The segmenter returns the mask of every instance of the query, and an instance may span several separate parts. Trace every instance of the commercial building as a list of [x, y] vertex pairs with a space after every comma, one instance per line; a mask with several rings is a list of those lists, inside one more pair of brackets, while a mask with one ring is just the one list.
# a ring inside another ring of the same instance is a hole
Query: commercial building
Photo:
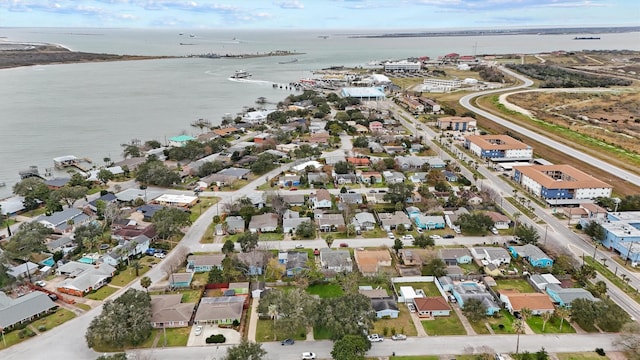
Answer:
[[438, 128], [446, 130], [466, 131], [468, 130], [475, 129], [477, 125], [476, 119], [469, 117], [450, 116], [448, 117], [437, 118], [437, 124]]
[[422, 66], [421, 62], [412, 62], [405, 60], [394, 62], [388, 62], [384, 63], [384, 68], [385, 72], [415, 72], [420, 71]]
[[597, 221], [604, 229], [606, 234], [602, 244], [607, 248], [620, 254], [623, 259], [630, 261], [632, 266], [637, 266], [640, 261], [640, 212], [636, 211], [628, 212], [613, 212], [608, 214], [606, 219], [594, 218], [586, 218], [579, 220], [583, 228], [591, 221]]
[[340, 93], [342, 97], [351, 97], [359, 99], [363, 101], [375, 101], [382, 100], [386, 97], [382, 88], [378, 87], [346, 87], [342, 89]]
[[533, 157], [533, 148], [507, 135], [470, 135], [465, 137], [465, 147], [478, 157], [490, 159], [494, 161], [515, 161], [513, 160], [530, 161]]
[[612, 192], [612, 186], [568, 165], [536, 165], [532, 166], [518, 166], [514, 167], [513, 179], [529, 192], [546, 200], [549, 205], [577, 205], [583, 202], [591, 202], [588, 200], [600, 197], [610, 197]]

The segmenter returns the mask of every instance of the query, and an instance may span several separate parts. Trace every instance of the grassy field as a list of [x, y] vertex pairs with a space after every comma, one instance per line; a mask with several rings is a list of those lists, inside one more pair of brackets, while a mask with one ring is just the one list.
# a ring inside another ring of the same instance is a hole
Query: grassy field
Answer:
[[543, 325], [543, 321], [541, 316], [532, 316], [527, 319], [527, 323], [532, 330], [537, 334], [550, 333], [575, 333], [575, 331], [566, 319], [564, 321], [561, 330], [560, 327], [561, 320], [557, 317], [553, 316], [546, 324], [542, 332]]
[[39, 331], [40, 326], [45, 326], [45, 331], [51, 329], [68, 321], [72, 319], [76, 316], [73, 312], [63, 308], [58, 308], [55, 313], [51, 314], [47, 316], [37, 320], [32, 323], [33, 327]]
[[[258, 319], [256, 333], [256, 342], [267, 342], [274, 341], [273, 334], [274, 324], [272, 320], [268, 320]], [[306, 332], [304, 329], [300, 329], [300, 331], [292, 338], [296, 340], [306, 340]], [[278, 329], [276, 338], [279, 341], [283, 340], [288, 337], [281, 331], [283, 329]], [[276, 329], [278, 326], [276, 322]], [[314, 332], [315, 335], [315, 329]]]
[[392, 360], [438, 360], [441, 358], [438, 356], [433, 355], [435, 356], [393, 356], [388, 359]]
[[434, 283], [432, 282], [422, 282], [418, 283], [399, 283], [395, 285], [399, 292], [399, 287], [402, 286], [410, 286], [414, 288], [415, 289], [422, 289], [425, 293], [426, 296], [441, 296], [441, 294]]
[[608, 267], [604, 267], [602, 263], [595, 260], [590, 256], [584, 256], [584, 261], [593, 267], [601, 274], [623, 291], [630, 297], [638, 303], [640, 303], [640, 294], [634, 288], [630, 286], [619, 277], [614, 274]]
[[409, 311], [407, 307], [402, 304], [399, 308], [400, 312], [398, 318], [394, 319], [379, 319], [374, 322], [374, 326], [370, 333], [384, 334], [384, 328], [386, 327], [388, 330], [388, 336], [392, 335], [392, 329], [395, 329], [396, 333], [398, 334], [402, 333], [408, 336], [417, 336], [417, 331], [414, 325]]
[[[168, 347], [177, 347], [186, 346], [189, 336], [191, 328], [189, 327], [182, 328], [171, 328], [166, 329], [166, 339]], [[163, 345], [165, 340], [163, 331], [160, 332], [160, 337], [158, 342], [158, 346]]]
[[451, 315], [448, 317], [436, 317], [435, 320], [431, 320], [421, 321], [423, 326], [425, 330], [429, 336], [440, 335], [467, 335], [466, 331], [454, 311], [451, 311]]
[[497, 280], [497, 286], [493, 289], [498, 290], [517, 290], [522, 293], [532, 293], [536, 291], [531, 286], [526, 280], [514, 279], [509, 280]]
[[85, 297], [89, 299], [102, 301], [103, 300], [104, 300], [109, 296], [116, 292], [119, 289], [106, 285], [94, 292], [89, 294]]
[[30, 329], [27, 328], [23, 331], [27, 334], [22, 339], [19, 334], [21, 330], [14, 330], [10, 332], [4, 334], [4, 340], [0, 342], [0, 349], [4, 349], [26, 340], [35, 335]]
[[[117, 275], [113, 277], [110, 283], [112, 285], [121, 287], [126, 285], [136, 279], [136, 273], [134, 268], [130, 266], [126, 269], [121, 271]], [[147, 262], [141, 262], [140, 263], [141, 267], [138, 271], [138, 276], [143, 276], [146, 272], [150, 270]]]
[[603, 357], [594, 352], [574, 352], [572, 353], [557, 353], [556, 355], [559, 360], [597, 360], [608, 359], [608, 357]]
[[317, 295], [321, 298], [330, 298], [342, 296], [344, 292], [340, 285], [336, 284], [317, 284], [309, 286], [306, 290], [308, 294]]
[[[514, 334], [513, 325], [515, 318], [510, 313], [505, 310], [501, 310], [498, 317], [487, 317], [486, 321], [492, 329], [496, 334]], [[477, 332], [476, 324], [472, 323], [472, 325]], [[482, 324], [483, 328], [484, 326], [486, 332], [486, 327]], [[504, 327], [500, 327], [501, 324]]]

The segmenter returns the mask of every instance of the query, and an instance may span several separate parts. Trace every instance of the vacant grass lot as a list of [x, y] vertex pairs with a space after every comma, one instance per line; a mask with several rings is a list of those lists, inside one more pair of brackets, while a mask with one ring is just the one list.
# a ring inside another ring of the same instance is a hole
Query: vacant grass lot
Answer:
[[89, 299], [102, 301], [106, 299], [106, 298], [114, 293], [118, 290], [117, 288], [106, 285], [96, 291], [91, 293], [86, 296], [85, 297]]
[[51, 329], [68, 321], [72, 319], [76, 316], [73, 312], [63, 308], [58, 308], [55, 313], [51, 314], [47, 316], [37, 320], [32, 323], [33, 327], [39, 331], [40, 326], [45, 326], [45, 331]]
[[[118, 275], [114, 276], [109, 284], [116, 286], [124, 286], [136, 279], [136, 274], [135, 270], [132, 266], [128, 266], [126, 269], [119, 272]], [[138, 276], [143, 276], [146, 272], [150, 270], [150, 266], [148, 266], [149, 263], [148, 260], [144, 262], [140, 262], [141, 267], [138, 271]]]
[[441, 358], [438, 356], [393, 356], [388, 359], [395, 360], [438, 360]]
[[532, 293], [536, 291], [533, 288], [526, 280], [516, 279], [512, 279], [508, 280], [497, 280], [497, 286], [493, 289], [498, 290], [517, 290], [522, 293]]
[[[256, 333], [256, 342], [267, 342], [274, 341], [274, 324], [273, 320], [268, 320], [258, 319]], [[297, 332], [296, 336], [292, 337], [295, 340], [306, 340], [306, 331], [303, 329]], [[283, 340], [288, 337], [279, 329], [277, 333], [276, 339], [279, 341]], [[277, 322], [276, 327], [277, 329]]]
[[344, 292], [341, 286], [337, 284], [317, 284], [309, 286], [306, 290], [308, 294], [317, 295], [321, 298], [330, 298], [342, 296]]
[[542, 332], [543, 324], [543, 320], [541, 316], [532, 316], [527, 319], [527, 323], [532, 330], [537, 334], [550, 333], [575, 333], [575, 329], [573, 329], [566, 319], [564, 321], [562, 325], [562, 329], [560, 329], [560, 325], [561, 321], [560, 318], [553, 316], [546, 324]]
[[422, 289], [425, 293], [426, 296], [441, 296], [441, 294], [436, 286], [433, 282], [421, 282], [419, 283], [398, 283], [395, 285], [397, 290], [399, 291], [401, 286], [410, 286], [414, 288], [414, 290], [418, 289]]
[[388, 336], [393, 335], [392, 329], [396, 329], [395, 330], [397, 334], [404, 334], [408, 336], [417, 336], [417, 330], [416, 330], [412, 320], [408, 308], [403, 304], [399, 306], [400, 312], [398, 318], [394, 319], [379, 319], [374, 322], [374, 326], [370, 333], [384, 334], [384, 328], [386, 327], [388, 330]]
[[595, 360], [610, 359], [607, 356], [603, 357], [594, 352], [574, 352], [572, 353], [557, 353], [556, 355], [559, 360]]
[[451, 315], [448, 317], [437, 317], [433, 320], [421, 321], [423, 326], [425, 330], [429, 336], [438, 335], [466, 335], [466, 331], [454, 311], [451, 311]]
[[[505, 310], [501, 310], [498, 314], [500, 314], [496, 317], [487, 317], [486, 321], [492, 329], [496, 334], [514, 334], [513, 325], [513, 321], [516, 319], [509, 312]], [[479, 333], [485, 333], [489, 332], [483, 322], [477, 323], [471, 323], [472, 327]]]
[[83, 303], [76, 303], [73, 305], [85, 311], [87, 311], [91, 310], [91, 306]]
[[[191, 327], [185, 327], [183, 328], [171, 328], [166, 329], [166, 343], [169, 348], [173, 346], [177, 347], [186, 346], [190, 333]], [[160, 337], [158, 342], [158, 346], [164, 345], [165, 340], [163, 332], [160, 332]]]

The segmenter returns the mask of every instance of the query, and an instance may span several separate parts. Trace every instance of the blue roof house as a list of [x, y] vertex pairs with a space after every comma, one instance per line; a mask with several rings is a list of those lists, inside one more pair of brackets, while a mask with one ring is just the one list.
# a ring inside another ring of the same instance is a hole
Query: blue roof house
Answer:
[[445, 229], [445, 221], [443, 216], [428, 216], [419, 214], [417, 215], [410, 215], [414, 222], [418, 228], [431, 230], [434, 229]]
[[196, 140], [195, 138], [187, 135], [178, 135], [180, 136], [171, 137], [169, 140], [169, 145], [173, 147], [184, 147], [188, 141], [192, 141]]
[[553, 264], [553, 260], [539, 248], [536, 246], [531, 244], [527, 244], [523, 246], [509, 246], [509, 251], [514, 258], [522, 258], [528, 261], [532, 266], [542, 268], [547, 267], [551, 267]]
[[545, 291], [549, 296], [553, 302], [563, 307], [570, 308], [573, 301], [577, 299], [584, 299], [592, 301], [598, 301], [599, 299], [595, 298], [590, 292], [584, 289], [580, 288], [563, 288], [557, 284], [547, 284]]

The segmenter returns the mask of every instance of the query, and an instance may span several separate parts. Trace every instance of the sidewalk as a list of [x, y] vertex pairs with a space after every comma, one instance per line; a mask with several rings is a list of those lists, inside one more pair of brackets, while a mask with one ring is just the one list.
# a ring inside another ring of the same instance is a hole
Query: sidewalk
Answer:
[[467, 335], [478, 335], [470, 324], [468, 320], [464, 315], [459, 307], [460, 306], [454, 305], [456, 304], [451, 304], [453, 309], [456, 313], [460, 321], [465, 329], [467, 333]]
[[249, 326], [248, 330], [247, 335], [248, 340], [251, 341], [256, 342], [256, 338], [255, 340], [256, 335], [258, 318], [258, 314], [257, 309], [259, 302], [257, 299], [253, 299], [251, 304], [250, 313], [250, 317]]
[[422, 321], [420, 319], [417, 315], [417, 313], [410, 313], [411, 318], [417, 331], [417, 336], [420, 337], [427, 337], [428, 335], [422, 325]]

